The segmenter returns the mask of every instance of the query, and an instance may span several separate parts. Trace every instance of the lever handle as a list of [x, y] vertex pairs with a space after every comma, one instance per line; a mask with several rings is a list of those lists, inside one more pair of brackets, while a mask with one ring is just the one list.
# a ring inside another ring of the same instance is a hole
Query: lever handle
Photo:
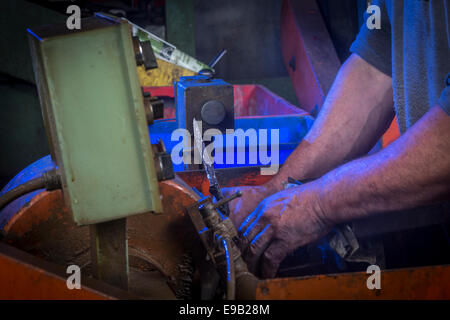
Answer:
[[210, 62], [208, 66], [211, 68], [215, 68], [214, 67], [227, 52], [226, 48], [225, 50], [224, 48], [217, 56], [213, 58], [211, 62]]
[[237, 192], [226, 198], [224, 198], [214, 203], [213, 204], [214, 209], [216, 209], [221, 206], [237, 198], [242, 196], [242, 192], [241, 191], [237, 191]]

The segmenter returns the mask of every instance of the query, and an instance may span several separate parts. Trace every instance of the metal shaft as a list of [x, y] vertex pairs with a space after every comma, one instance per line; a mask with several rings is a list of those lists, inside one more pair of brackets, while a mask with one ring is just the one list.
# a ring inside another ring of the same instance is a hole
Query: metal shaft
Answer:
[[222, 199], [214, 203], [213, 202], [213, 207], [216, 209], [229, 202], [237, 198], [242, 196], [242, 192], [240, 190], [232, 195], [226, 198], [222, 198]]
[[128, 258], [128, 247], [126, 235], [126, 218], [125, 218], [102, 223], [94, 224], [90, 226], [91, 247], [91, 260], [94, 276], [99, 279], [124, 290], [128, 290], [128, 275], [129, 271]]
[[209, 63], [209, 67], [211, 68], [215, 68], [214, 67], [227, 52], [226, 48], [225, 50], [224, 48], [217, 56], [213, 58], [211, 62]]

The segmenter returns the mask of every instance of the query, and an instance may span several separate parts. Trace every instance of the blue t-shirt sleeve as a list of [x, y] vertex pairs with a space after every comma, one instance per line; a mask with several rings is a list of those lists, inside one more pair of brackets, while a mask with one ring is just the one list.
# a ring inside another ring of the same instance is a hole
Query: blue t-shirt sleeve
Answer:
[[444, 89], [438, 101], [438, 103], [441, 107], [447, 114], [448, 115], [450, 115], [450, 73], [446, 75], [445, 83], [446, 87]]
[[373, 5], [377, 5], [380, 9], [380, 29], [369, 29], [366, 24], [367, 20], [372, 14], [365, 13], [364, 22], [355, 40], [350, 47], [350, 51], [356, 54], [383, 73], [392, 77], [391, 37], [391, 27], [384, 0], [373, 1]]

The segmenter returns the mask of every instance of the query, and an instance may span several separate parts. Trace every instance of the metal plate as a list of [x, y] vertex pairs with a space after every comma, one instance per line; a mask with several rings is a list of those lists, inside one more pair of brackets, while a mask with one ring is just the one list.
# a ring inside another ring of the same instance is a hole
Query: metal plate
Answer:
[[211, 128], [216, 128], [225, 133], [225, 129], [234, 129], [234, 109], [233, 86], [220, 79], [209, 79], [204, 76], [194, 76], [192, 77], [181, 77], [179, 82], [175, 82], [176, 94], [176, 107], [178, 128], [186, 128], [192, 135], [193, 131], [192, 124], [194, 118], [198, 120], [202, 119], [201, 111], [203, 106], [210, 101], [215, 101], [219, 102], [224, 106], [225, 116], [218, 124], [212, 125], [202, 120], [202, 130], [203, 132]]
[[82, 225], [107, 221], [149, 211], [162, 212], [152, 151], [150, 146], [141, 90], [139, 85], [132, 43], [130, 26], [126, 23], [114, 23], [96, 18], [82, 19], [82, 30], [73, 32], [67, 31], [66, 25], [37, 28], [29, 31], [33, 60], [41, 103], [52, 150], [52, 158], [56, 160], [62, 174], [64, 197], [76, 223]]

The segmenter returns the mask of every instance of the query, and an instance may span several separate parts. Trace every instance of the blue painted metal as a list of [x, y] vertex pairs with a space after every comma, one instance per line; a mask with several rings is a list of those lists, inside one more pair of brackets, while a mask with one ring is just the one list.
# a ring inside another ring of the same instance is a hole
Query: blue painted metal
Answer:
[[187, 91], [192, 88], [208, 87], [219, 86], [230, 86], [230, 84], [220, 79], [210, 79], [209, 77], [201, 75], [196, 75], [198, 76], [180, 77], [179, 81], [175, 83], [175, 95], [176, 117], [179, 128], [186, 128], [186, 109]]
[[[238, 118], [235, 119], [235, 128], [244, 130], [253, 129], [257, 130], [264, 129], [268, 129], [268, 142], [271, 138], [270, 129], [279, 129], [279, 164], [283, 163], [307, 133], [315, 120], [311, 116], [299, 115], [283, 115], [277, 116]], [[172, 150], [181, 140], [171, 141], [171, 133], [177, 129], [177, 122], [173, 120], [156, 120], [152, 126], [149, 126], [149, 130], [151, 139], [151, 143], [156, 143], [160, 138], [164, 143], [169, 154]], [[215, 164], [215, 168], [219, 168], [240, 167], [254, 165], [262, 165], [259, 161], [255, 164], [248, 164], [250, 146], [246, 140], [246, 163], [242, 164], [228, 164]], [[174, 171], [184, 171], [184, 164], [174, 165]], [[224, 161], [226, 158], [226, 149], [223, 153]], [[222, 136], [222, 140], [225, 141], [225, 136]], [[271, 151], [270, 144], [267, 149]], [[221, 147], [215, 144], [215, 148]], [[234, 152], [236, 154], [236, 146]]]
[[[8, 191], [32, 179], [40, 177], [43, 173], [56, 167], [52, 160], [49, 154], [33, 163], [17, 174], [0, 192], [0, 196], [1, 196]], [[44, 189], [40, 189], [27, 194], [20, 197], [10, 203], [4, 208], [0, 212], [0, 232], [12, 217], [17, 212], [17, 208], [20, 208], [26, 205], [37, 195], [44, 191]]]

